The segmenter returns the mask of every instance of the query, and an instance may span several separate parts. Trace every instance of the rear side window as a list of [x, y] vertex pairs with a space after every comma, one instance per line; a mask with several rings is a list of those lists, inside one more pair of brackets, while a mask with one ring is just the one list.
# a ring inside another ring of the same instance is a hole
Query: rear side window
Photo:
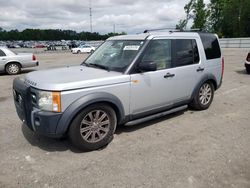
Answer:
[[203, 44], [206, 56], [206, 58], [207, 60], [219, 58], [221, 57], [221, 52], [219, 44], [217, 37], [213, 34], [205, 33], [199, 33], [201, 40]]
[[197, 44], [195, 40], [193, 39], [174, 39], [176, 40], [172, 40], [172, 55], [173, 67], [176, 67], [189, 65], [199, 63], [200, 57], [199, 59], [199, 54]]
[[0, 58], [2, 56], [6, 56], [6, 55], [1, 49], [0, 51]]

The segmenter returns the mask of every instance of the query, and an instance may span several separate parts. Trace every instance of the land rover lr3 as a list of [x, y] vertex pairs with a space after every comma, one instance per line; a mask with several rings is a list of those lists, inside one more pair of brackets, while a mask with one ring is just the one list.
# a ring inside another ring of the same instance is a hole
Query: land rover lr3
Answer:
[[13, 82], [13, 92], [16, 110], [19, 117], [31, 130], [39, 134], [51, 137], [61, 137], [67, 135], [73, 144], [81, 150], [95, 150], [108, 144], [112, 139], [117, 125], [133, 125], [181, 110], [188, 106], [198, 110], [206, 110], [210, 105], [214, 96], [214, 91], [218, 89], [222, 82], [224, 64], [217, 36], [209, 33], [189, 32], [153, 32], [134, 35], [128, 35], [112, 37], [108, 39], [91, 55], [80, 66], [74, 66], [28, 73], [24, 78], [16, 78]]

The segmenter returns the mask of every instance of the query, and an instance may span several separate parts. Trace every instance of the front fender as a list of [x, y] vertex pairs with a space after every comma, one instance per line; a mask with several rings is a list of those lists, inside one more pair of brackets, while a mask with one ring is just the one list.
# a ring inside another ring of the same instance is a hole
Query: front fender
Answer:
[[112, 104], [116, 109], [113, 109], [116, 111], [118, 118], [118, 124], [124, 119], [125, 115], [124, 108], [120, 100], [115, 96], [109, 93], [101, 92], [97, 92], [99, 93], [94, 93], [86, 95], [80, 98], [75, 101], [63, 112], [62, 116], [59, 121], [56, 130], [56, 134], [65, 134], [70, 124], [74, 118], [81, 110], [90, 105], [94, 103], [103, 102], [107, 102]]

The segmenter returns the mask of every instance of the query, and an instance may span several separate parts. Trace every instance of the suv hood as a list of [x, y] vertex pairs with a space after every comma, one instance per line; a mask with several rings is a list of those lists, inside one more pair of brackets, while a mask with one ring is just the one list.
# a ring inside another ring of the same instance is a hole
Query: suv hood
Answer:
[[129, 82], [129, 76], [118, 72], [109, 71], [90, 67], [82, 66], [73, 66], [69, 67], [38, 71], [32, 72], [27, 74], [25, 78], [25, 82], [35, 88], [43, 90], [51, 90], [59, 91], [77, 89], [81, 88], [94, 87], [102, 86], [127, 82]]

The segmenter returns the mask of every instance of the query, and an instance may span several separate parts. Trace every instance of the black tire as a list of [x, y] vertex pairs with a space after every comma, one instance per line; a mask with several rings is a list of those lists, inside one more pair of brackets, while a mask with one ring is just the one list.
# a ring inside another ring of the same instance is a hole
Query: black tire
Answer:
[[91, 50], [90, 53], [92, 54], [94, 51], [95, 50]]
[[21, 67], [19, 63], [10, 63], [6, 65], [5, 70], [9, 75], [15, 75], [20, 73], [21, 71]]
[[78, 49], [77, 54], [80, 54], [82, 52], [79, 50]]
[[[84, 109], [75, 117], [70, 126], [68, 134], [69, 134], [69, 138], [73, 145], [77, 147], [79, 149], [85, 151], [97, 150], [105, 146], [112, 141], [114, 132], [115, 132], [116, 127], [117, 123], [116, 113], [115, 112], [111, 107], [107, 105], [102, 103], [97, 103], [99, 104], [95, 104], [91, 105]], [[108, 123], [101, 126], [100, 122], [101, 123], [104, 123], [109, 121], [109, 125]], [[101, 118], [105, 116], [104, 120]], [[93, 137], [97, 139], [94, 141]], [[84, 122], [88, 122], [85, 125]], [[98, 118], [95, 117], [98, 116]], [[93, 122], [93, 124], [90, 123]], [[92, 119], [93, 121], [90, 120]], [[83, 130], [86, 129], [88, 130]], [[81, 132], [82, 129], [82, 134]]]
[[[188, 105], [192, 108], [196, 110], [204, 110], [208, 109], [211, 104], [213, 100], [214, 94], [214, 85], [210, 82], [206, 82], [202, 84], [195, 95], [193, 101]], [[210, 91], [207, 95], [205, 94], [206, 97], [205, 98], [203, 94], [202, 96], [202, 91], [204, 90], [204, 86], [205, 88], [209, 88], [208, 91]]]
[[250, 73], [250, 68], [246, 68], [246, 71], [249, 75]]

